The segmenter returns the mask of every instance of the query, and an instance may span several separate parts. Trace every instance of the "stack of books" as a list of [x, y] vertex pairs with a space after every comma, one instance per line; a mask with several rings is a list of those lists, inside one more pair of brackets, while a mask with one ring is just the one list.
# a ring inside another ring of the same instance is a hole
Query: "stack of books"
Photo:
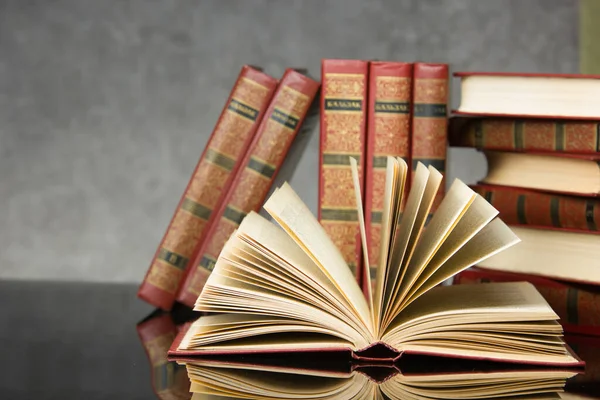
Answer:
[[249, 212], [258, 210], [264, 201], [294, 139], [297, 135], [319, 90], [320, 84], [297, 70], [290, 69], [278, 80], [251, 66], [244, 66], [235, 82], [221, 114], [154, 256], [149, 269], [138, 291], [138, 297], [163, 310], [170, 310], [177, 301], [192, 308], [203, 287], [226, 240]]
[[515, 281], [526, 280], [533, 283], [559, 315], [566, 331], [600, 335], [600, 198], [600, 96], [600, 80], [597, 76], [470, 73], [456, 73], [461, 81], [461, 103], [456, 116], [449, 119], [449, 146], [477, 148], [483, 152], [488, 162], [487, 175], [473, 188], [499, 210], [501, 217], [522, 241], [519, 245], [478, 264], [478, 268], [465, 271], [455, 278], [456, 283]]

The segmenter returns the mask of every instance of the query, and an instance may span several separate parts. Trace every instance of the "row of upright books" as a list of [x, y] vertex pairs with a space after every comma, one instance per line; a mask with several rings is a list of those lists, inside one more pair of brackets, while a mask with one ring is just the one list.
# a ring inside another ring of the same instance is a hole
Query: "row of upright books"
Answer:
[[565, 331], [600, 335], [600, 238], [598, 227], [600, 220], [600, 124], [600, 103], [596, 97], [600, 92], [600, 81], [595, 77], [576, 75], [481, 74], [459, 74], [461, 81], [461, 104], [456, 115], [449, 122], [449, 146], [476, 148], [484, 153], [488, 166], [487, 174], [474, 189], [485, 198], [499, 211], [499, 215], [521, 239], [521, 243], [478, 264], [478, 268], [471, 268], [455, 277], [455, 283], [527, 281], [535, 285], [561, 319]]

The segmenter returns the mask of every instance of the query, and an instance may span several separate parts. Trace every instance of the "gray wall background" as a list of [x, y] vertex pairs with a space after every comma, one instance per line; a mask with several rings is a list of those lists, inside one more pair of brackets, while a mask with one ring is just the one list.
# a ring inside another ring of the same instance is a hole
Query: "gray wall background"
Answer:
[[[0, 278], [140, 282], [217, 118], [242, 63], [260, 64], [268, 73], [279, 76], [287, 66], [305, 66], [318, 77], [321, 58], [352, 58], [450, 62], [453, 70], [468, 70], [573, 73], [578, 71], [578, 2], [569, 0], [451, 1], [366, 0], [293, 1], [239, 0], [131, 0], [0, 0], [0, 244]], [[305, 149], [293, 174], [288, 169], [287, 177], [312, 210], [316, 211], [317, 192], [318, 130], [304, 137]], [[485, 161], [472, 150], [449, 150], [448, 178], [458, 177], [470, 183], [485, 175]], [[460, 94], [453, 92], [454, 107]]]

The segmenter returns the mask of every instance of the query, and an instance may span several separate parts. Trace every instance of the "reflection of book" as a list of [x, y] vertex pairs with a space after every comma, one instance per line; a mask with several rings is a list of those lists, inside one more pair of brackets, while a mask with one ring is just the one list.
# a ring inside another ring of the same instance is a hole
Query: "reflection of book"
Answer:
[[573, 371], [552, 369], [510, 368], [502, 369], [492, 368], [484, 363], [459, 363], [453, 362], [449, 365], [437, 360], [427, 359], [421, 363], [415, 358], [410, 362], [418, 365], [405, 365], [401, 371], [392, 367], [375, 369], [368, 366], [346, 365], [346, 369], [317, 369], [305, 368], [302, 364], [268, 363], [251, 364], [232, 361], [211, 361], [205, 360], [190, 362], [186, 365], [191, 384], [190, 390], [194, 393], [193, 399], [245, 398], [260, 399], [308, 398], [319, 399], [439, 399], [444, 398], [465, 399], [498, 398], [541, 399], [556, 398], [564, 386], [566, 379], [574, 375]]
[[175, 323], [171, 314], [155, 312], [135, 327], [148, 357], [151, 369], [151, 381], [153, 389], [158, 398], [163, 399], [189, 399], [189, 381], [186, 376], [185, 369], [180, 365], [167, 359], [167, 352], [173, 340], [177, 334], [178, 328]]
[[[310, 350], [336, 350], [348, 352], [358, 359], [397, 359], [401, 353], [420, 353], [466, 358], [480, 358], [536, 364], [579, 365], [580, 361], [570, 354], [562, 342], [562, 329], [556, 315], [533, 286], [527, 283], [505, 283], [481, 285], [437, 286], [443, 281], [483, 259], [516, 243], [518, 239], [502, 221], [495, 218], [497, 211], [484, 199], [460, 181], [455, 181], [424, 231], [424, 225], [443, 176], [432, 167], [427, 168], [419, 164], [401, 217], [399, 204], [403, 204], [403, 186], [409, 170], [403, 159], [390, 157], [387, 161], [381, 260], [374, 295], [370, 291], [369, 274], [365, 274], [366, 299], [341, 255], [318, 222], [289, 185], [280, 186], [263, 207], [283, 227], [283, 231], [255, 213], [249, 214], [227, 242], [205, 287], [196, 303], [195, 310], [219, 314], [200, 317], [172, 347], [172, 356], [262, 352], [294, 352]], [[351, 159], [357, 202], [361, 205], [357, 166]], [[366, 243], [364, 223], [361, 223], [362, 242]]]

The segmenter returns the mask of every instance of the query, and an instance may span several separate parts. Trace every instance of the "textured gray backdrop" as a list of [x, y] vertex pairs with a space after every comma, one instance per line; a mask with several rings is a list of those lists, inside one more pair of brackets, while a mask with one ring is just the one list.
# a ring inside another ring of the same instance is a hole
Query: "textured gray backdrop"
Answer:
[[[329, 1], [135, 0], [0, 0], [0, 244], [0, 277], [137, 282], [141, 280], [210, 133], [242, 63], [258, 64], [277, 77], [288, 66], [304, 66], [319, 77], [320, 58], [352, 58], [450, 62], [453, 70], [549, 72], [577, 72], [577, 2], [572, 0], [454, 1], [347, 0]], [[311, 208], [316, 210], [318, 130], [304, 138], [307, 145], [293, 176], [287, 177]], [[471, 182], [485, 174], [485, 164], [481, 156], [470, 150], [450, 150], [448, 174]]]

